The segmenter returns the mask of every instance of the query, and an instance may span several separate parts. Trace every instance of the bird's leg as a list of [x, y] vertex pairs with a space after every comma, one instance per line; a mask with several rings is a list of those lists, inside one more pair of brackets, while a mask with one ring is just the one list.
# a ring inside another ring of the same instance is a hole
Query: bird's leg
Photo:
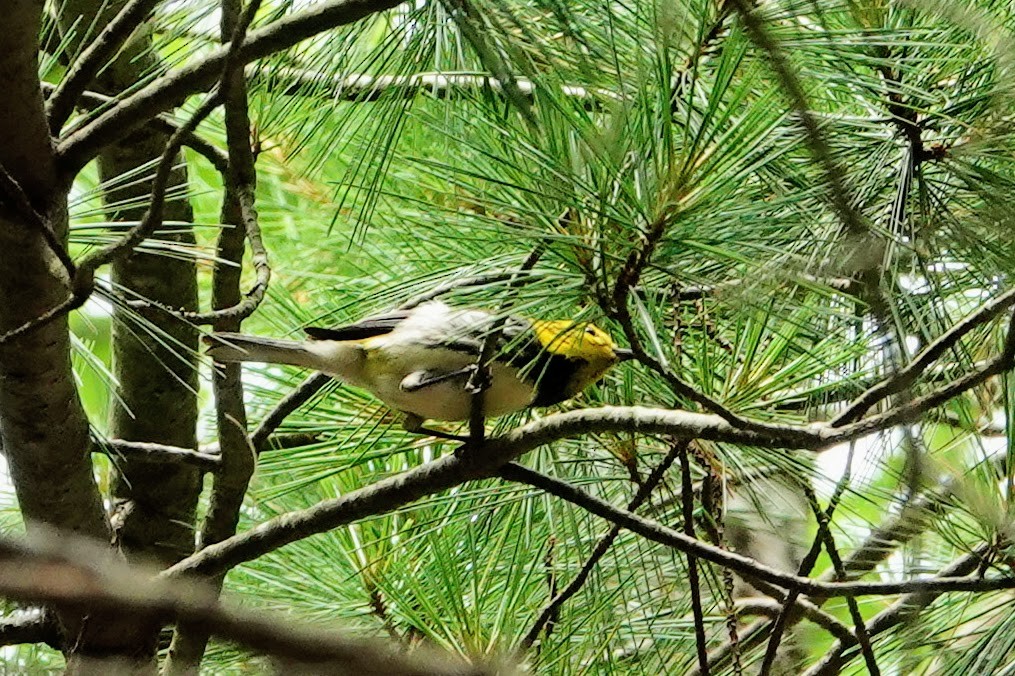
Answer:
[[406, 392], [412, 393], [447, 381], [465, 377], [471, 375], [476, 369], [476, 365], [470, 365], [457, 370], [445, 373], [435, 374], [425, 371], [419, 371], [411, 373], [404, 378], [400, 384], [400, 389]]
[[469, 441], [469, 437], [456, 435], [438, 430], [428, 428], [423, 425], [424, 419], [417, 415], [410, 413], [404, 413], [403, 426], [406, 431], [416, 434], [421, 434], [456, 442], [465, 443]]

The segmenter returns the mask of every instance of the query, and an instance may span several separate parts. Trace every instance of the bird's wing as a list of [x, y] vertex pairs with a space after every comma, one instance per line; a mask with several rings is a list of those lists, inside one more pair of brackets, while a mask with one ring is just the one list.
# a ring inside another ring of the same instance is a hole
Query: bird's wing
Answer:
[[356, 323], [334, 328], [312, 327], [305, 328], [305, 332], [312, 340], [350, 341], [361, 340], [389, 333], [395, 329], [397, 325], [406, 319], [409, 315], [409, 311], [399, 311], [367, 318]]

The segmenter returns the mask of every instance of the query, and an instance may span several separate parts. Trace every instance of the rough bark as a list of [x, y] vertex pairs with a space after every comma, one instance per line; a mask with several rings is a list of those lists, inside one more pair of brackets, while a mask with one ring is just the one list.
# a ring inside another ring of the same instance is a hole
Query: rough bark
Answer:
[[[104, 540], [110, 536], [107, 521], [90, 462], [88, 424], [77, 392], [71, 368], [69, 336], [66, 317], [61, 317], [0, 347], [0, 436], [24, 519], [31, 530], [42, 524]], [[37, 211], [44, 215], [58, 242], [67, 241], [66, 186], [59, 186], [37, 70], [38, 40], [42, 3], [26, 0], [5, 3], [4, 47], [0, 51], [0, 79], [6, 88], [0, 107], [0, 164], [23, 189]], [[0, 332], [6, 332], [39, 316], [68, 297], [66, 273], [37, 229], [9, 209], [0, 209]], [[102, 651], [108, 639], [102, 626], [85, 621], [79, 609], [68, 609], [57, 614], [64, 633], [84, 649]]]
[[[110, 435], [120, 439], [152, 442], [188, 448], [196, 448], [197, 388], [196, 358], [197, 334], [193, 328], [157, 310], [133, 310], [165, 334], [163, 341], [153, 341], [135, 328], [127, 310], [115, 308], [113, 320], [113, 366], [124, 405], [112, 408]], [[112, 489], [114, 503], [113, 524], [118, 543], [129, 558], [153, 560], [165, 567], [192, 552], [195, 509], [201, 486], [200, 472], [196, 468], [124, 458], [117, 461]], [[112, 282], [170, 307], [197, 310], [196, 268], [193, 262], [137, 252], [126, 260], [112, 265]], [[100, 153], [99, 164], [102, 181], [111, 181], [158, 158], [168, 139], [164, 133], [145, 127]], [[143, 74], [159, 66], [149, 50], [150, 36], [143, 29], [132, 39], [92, 86], [111, 96], [134, 85]], [[120, 10], [125, 2], [104, 3], [99, 0], [71, 0], [65, 4], [60, 20], [69, 27], [78, 16], [89, 18], [101, 9], [100, 27]], [[176, 225], [192, 222], [193, 216], [188, 200], [174, 200], [166, 204], [166, 220], [174, 222], [174, 233], [159, 236], [186, 244], [194, 241], [193, 231]], [[144, 181], [110, 190], [105, 197], [108, 205], [144, 198], [150, 188]], [[144, 202], [137, 206], [109, 209], [110, 220], [137, 221], [144, 214]], [[174, 171], [170, 187], [187, 185], [187, 175], [181, 156], [179, 169]]]
[[[0, 348], [0, 433], [25, 522], [40, 521], [100, 538], [107, 537], [107, 528], [89, 457], [87, 422], [71, 374], [69, 337], [65, 319], [59, 319]], [[21, 0], [6, 5], [5, 46], [0, 52], [0, 78], [6, 89], [0, 109], [0, 162], [28, 195], [37, 210], [46, 215], [58, 239], [64, 242], [67, 234], [66, 195], [57, 184], [52, 145], [47, 128], [37, 70], [37, 43], [41, 3]], [[39, 233], [11, 212], [0, 212], [0, 299], [0, 332], [10, 330], [35, 318], [67, 298], [66, 275]]]
[[[225, 100], [225, 118], [230, 161], [220, 220], [233, 227], [222, 231], [218, 241], [218, 260], [214, 272], [212, 305], [215, 310], [237, 306], [242, 298], [240, 286], [245, 237], [243, 204], [252, 209], [256, 179], [253, 154], [250, 149], [250, 124], [247, 105], [247, 91], [243, 69], [239, 68], [227, 76]], [[235, 535], [242, 504], [255, 466], [255, 453], [246, 431], [246, 419], [240, 364], [217, 364], [213, 382], [222, 465], [214, 480], [208, 512], [201, 531], [200, 546], [215, 544]], [[165, 674], [197, 674], [210, 637], [208, 627], [184, 623], [179, 625], [174, 635], [165, 668]], [[222, 2], [222, 30], [223, 42], [231, 38], [240, 19], [241, 0]], [[242, 319], [229, 317], [214, 323], [215, 331], [239, 331]], [[223, 574], [211, 578], [211, 587], [217, 594], [225, 580]]]

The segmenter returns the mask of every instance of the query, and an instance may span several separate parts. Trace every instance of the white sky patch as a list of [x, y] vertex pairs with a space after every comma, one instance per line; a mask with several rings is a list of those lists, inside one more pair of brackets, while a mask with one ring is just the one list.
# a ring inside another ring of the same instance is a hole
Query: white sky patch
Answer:
[[113, 311], [113, 306], [105, 299], [101, 297], [97, 293], [93, 293], [86, 301], [81, 311], [93, 317], [108, 317], [112, 315]]
[[827, 481], [818, 481], [815, 490], [821, 497], [830, 497], [836, 484], [846, 471], [851, 443], [853, 447], [851, 483], [860, 483], [874, 476], [878, 470], [878, 461], [886, 453], [886, 448], [896, 447], [901, 439], [901, 430], [890, 430], [890, 436], [887, 440], [882, 432], [863, 437], [852, 442], [836, 445], [818, 455], [816, 464], [820, 475]]

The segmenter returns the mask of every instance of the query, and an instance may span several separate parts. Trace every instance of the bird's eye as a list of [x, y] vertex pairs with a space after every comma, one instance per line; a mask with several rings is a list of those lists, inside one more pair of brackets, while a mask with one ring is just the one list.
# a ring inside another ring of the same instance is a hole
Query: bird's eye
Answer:
[[585, 331], [587, 335], [594, 336], [596, 335], [596, 331], [594, 327], [590, 326], [588, 327], [587, 327]]

